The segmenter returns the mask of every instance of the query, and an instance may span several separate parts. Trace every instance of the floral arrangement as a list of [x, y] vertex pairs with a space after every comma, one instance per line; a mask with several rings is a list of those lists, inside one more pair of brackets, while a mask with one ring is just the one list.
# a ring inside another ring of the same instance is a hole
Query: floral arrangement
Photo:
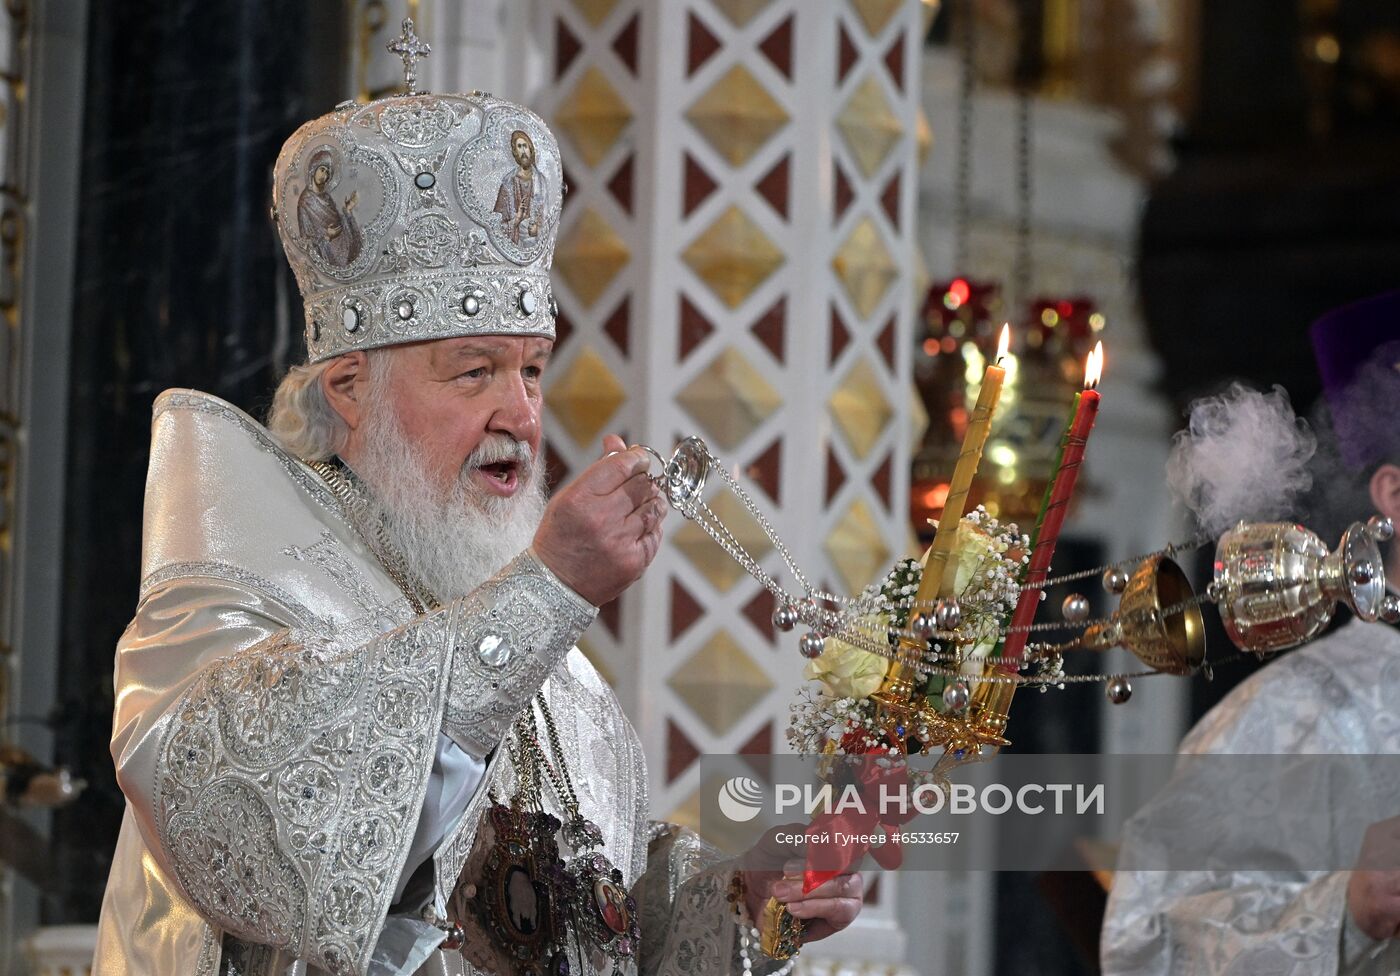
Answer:
[[[877, 718], [878, 703], [871, 697], [883, 687], [892, 659], [858, 647], [836, 637], [828, 637], [821, 655], [809, 661], [803, 674], [807, 681], [792, 704], [787, 739], [797, 752], [805, 754], [846, 755], [877, 753], [904, 755], [905, 742], [889, 738]], [[934, 639], [929, 649], [950, 666], [959, 665], [970, 657], [984, 659], [996, 652], [1005, 622], [1015, 608], [1020, 594], [1019, 581], [1029, 558], [1029, 540], [1014, 523], [1002, 523], [979, 506], [960, 521], [952, 587], [962, 616], [955, 647]], [[873, 609], [861, 621], [862, 630], [887, 634], [892, 651], [899, 641], [896, 632], [908, 629], [924, 568], [919, 560], [905, 558], [894, 565], [881, 583], [868, 587], [860, 600]], [[945, 676], [934, 675], [923, 678], [914, 691], [938, 711], [948, 711], [943, 695]]]

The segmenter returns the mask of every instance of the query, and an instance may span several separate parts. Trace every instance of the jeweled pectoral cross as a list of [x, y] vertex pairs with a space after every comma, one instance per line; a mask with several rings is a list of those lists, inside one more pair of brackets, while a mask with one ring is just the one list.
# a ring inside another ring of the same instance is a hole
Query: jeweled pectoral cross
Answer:
[[416, 69], [418, 60], [431, 54], [431, 46], [417, 36], [412, 18], [404, 18], [401, 35], [386, 46], [388, 51], [399, 56], [403, 62], [407, 95], [417, 94], [417, 83]]

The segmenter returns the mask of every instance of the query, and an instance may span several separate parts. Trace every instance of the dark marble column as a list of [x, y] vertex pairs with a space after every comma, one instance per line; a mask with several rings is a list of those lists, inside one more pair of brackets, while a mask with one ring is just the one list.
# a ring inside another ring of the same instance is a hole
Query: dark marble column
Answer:
[[346, 97], [346, 5], [340, 0], [149, 0], [90, 4], [78, 250], [73, 321], [48, 326], [73, 329], [63, 561], [68, 613], [61, 632], [56, 756], [93, 784], [76, 805], [56, 816], [53, 831], [60, 883], [44, 910], [46, 922], [95, 922], [123, 807], [107, 749], [111, 720], [113, 647], [134, 608], [138, 582], [142, 505], [152, 398], [169, 386], [189, 386], [212, 392], [260, 415], [282, 368], [303, 355], [295, 293], [269, 218], [271, 168], [282, 141], [302, 122]]

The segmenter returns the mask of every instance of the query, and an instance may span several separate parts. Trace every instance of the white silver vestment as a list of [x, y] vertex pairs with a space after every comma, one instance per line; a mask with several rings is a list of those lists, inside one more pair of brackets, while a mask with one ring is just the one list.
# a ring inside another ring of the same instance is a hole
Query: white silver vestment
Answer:
[[[541, 686], [556, 720], [583, 813], [602, 828], [606, 852], [636, 897], [642, 923], [642, 954], [624, 972], [718, 974], [737, 973], [736, 927], [725, 896], [731, 867], [687, 830], [647, 822], [646, 765], [635, 734], [611, 691], [573, 645], [597, 612], [527, 553], [470, 595], [419, 617], [370, 553], [322, 479], [284, 451], [248, 416], [218, 399], [191, 391], [168, 391], [156, 403], [146, 502], [140, 603], [118, 646], [112, 751], [127, 807], [102, 910], [95, 974], [362, 974], [410, 970], [426, 955], [419, 973], [450, 974], [511, 971], [468, 964], [461, 954], [435, 950], [444, 934], [418, 917], [425, 904], [441, 915], [471, 854], [490, 785], [508, 793], [514, 775], [500, 743]], [[393, 906], [393, 938], [381, 937], [416, 824], [440, 732], [489, 761], [484, 784], [434, 855], [417, 904]]]
[[[1114, 879], [1101, 938], [1101, 969], [1108, 976], [1313, 976], [1341, 973], [1393, 974], [1400, 971], [1400, 946], [1395, 939], [1375, 943], [1355, 926], [1345, 905], [1349, 872], [1291, 869], [1290, 838], [1273, 823], [1251, 825], [1244, 816], [1222, 823], [1222, 831], [1237, 831], [1255, 859], [1279, 863], [1278, 871], [1118, 871]], [[1400, 749], [1400, 634], [1390, 627], [1353, 621], [1337, 631], [1283, 657], [1252, 676], [1202, 719], [1182, 743], [1182, 754], [1286, 755], [1293, 754], [1396, 754]], [[1370, 824], [1400, 815], [1400, 796], [1388, 789], [1330, 797], [1338, 824]], [[1125, 828], [1123, 858], [1165, 842], [1173, 827], [1161, 809], [1149, 804]], [[1333, 864], [1353, 864], [1357, 851], [1343, 849], [1339, 838]], [[1187, 792], [1192, 788], [1179, 772], [1167, 790]]]

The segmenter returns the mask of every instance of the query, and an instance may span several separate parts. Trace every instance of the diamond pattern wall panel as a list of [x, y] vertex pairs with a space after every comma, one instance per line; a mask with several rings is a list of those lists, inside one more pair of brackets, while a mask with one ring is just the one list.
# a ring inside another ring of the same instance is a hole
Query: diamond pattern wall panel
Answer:
[[[674, 545], [716, 590], [726, 591], [745, 578], [744, 570], [699, 526], [692, 522], [684, 522], [672, 537]], [[709, 506], [729, 529], [731, 533], [750, 555], [759, 560], [768, 555], [772, 547], [761, 527], [733, 496], [726, 493], [715, 497]]]
[[871, 177], [899, 142], [904, 132], [904, 125], [896, 114], [877, 77], [872, 74], [867, 75], [847, 100], [837, 119], [838, 127], [849, 150], [857, 161], [862, 175]]
[[[642, 313], [638, 293], [650, 270], [636, 260], [647, 248], [641, 225], [652, 205], [640, 196], [655, 165], [649, 142], [638, 134], [655, 120], [638, 109], [648, 103], [646, 71], [655, 71], [653, 32], [659, 27], [654, 5], [644, 0], [534, 0], [531, 39], [553, 39], [554, 51], [514, 51], [514, 61], [522, 66], [541, 56], [552, 72], [546, 85], [535, 93], [500, 89], [498, 93], [523, 102], [551, 123], [559, 139], [568, 187], [554, 264], [555, 295], [561, 310], [554, 362], [546, 372], [546, 436], [553, 465], [575, 477], [597, 459], [601, 434], [615, 431], [638, 440], [645, 415], [644, 370], [648, 349], [638, 341]], [[641, 693], [637, 670], [630, 658], [642, 595], [635, 588], [607, 607], [580, 645], [626, 703]], [[480, 86], [480, 80], [468, 76], [456, 87], [461, 91]]]
[[784, 254], [754, 221], [736, 206], [731, 206], [701, 233], [684, 252], [684, 261], [729, 308], [737, 308], [784, 262]]
[[850, 0], [852, 6], [858, 14], [861, 21], [871, 36], [880, 36], [905, 0]]
[[[559, 122], [571, 187], [558, 258], [559, 299], [573, 330], [549, 381], [566, 398], [586, 397], [604, 370], [625, 397], [603, 425], [667, 453], [677, 438], [697, 433], [748, 491], [811, 578], [840, 590], [857, 589], [905, 550], [909, 447], [906, 411], [914, 318], [912, 254], [919, 90], [919, 3], [850, 0], [536, 0], [557, 22], [541, 36], [563, 40], [564, 48], [544, 55], [557, 74], [536, 110]], [[803, 668], [794, 637], [771, 628], [772, 597], [697, 527], [673, 512], [654, 566], [624, 598], [616, 643], [601, 623], [586, 636], [590, 654], [607, 663], [652, 762], [650, 786], [654, 814], [695, 820], [706, 784], [696, 754], [782, 749], [786, 710]], [[792, 584], [756, 520], [714, 480], [706, 500], [769, 574]], [[594, 457], [557, 418], [567, 407], [553, 394], [549, 405], [556, 450], [569, 471], [582, 471]], [[591, 431], [602, 408], [586, 400], [583, 413]]]
[[886, 243], [885, 238], [871, 218], [866, 217], [852, 229], [833, 259], [832, 267], [848, 298], [860, 317], [867, 318], [873, 313], [900, 274], [900, 269]]
[[604, 361], [592, 348], [583, 347], [560, 377], [547, 389], [546, 400], [557, 423], [565, 429], [580, 447], [590, 447], [597, 443], [605, 427], [626, 399], [625, 390]]
[[781, 395], [736, 348], [730, 347], [721, 352], [713, 361], [677, 394], [676, 400], [704, 429], [709, 438], [726, 450], [734, 448], [745, 440], [782, 405]]
[[631, 108], [603, 73], [597, 66], [590, 66], [555, 112], [555, 124], [569, 139], [584, 161], [595, 167], [617, 140], [632, 118]]
[[928, 156], [933, 147], [934, 135], [929, 119], [921, 107], [916, 122], [916, 140], [918, 155], [918, 160], [920, 168], [927, 162]]
[[849, 593], [856, 593], [888, 569], [891, 558], [890, 550], [883, 542], [879, 524], [866, 501], [862, 497], [854, 502], [827, 535], [825, 542], [826, 551]]
[[603, 22], [618, 4], [618, 0], [572, 0], [573, 4], [579, 11], [590, 26], [596, 28]]
[[709, 639], [674, 672], [668, 682], [672, 690], [713, 733], [722, 735], [734, 728], [773, 687], [772, 679], [727, 632], [721, 630]]
[[568, 284], [585, 306], [592, 306], [630, 259], [630, 249], [613, 227], [596, 210], [588, 209], [562, 237], [558, 243], [554, 260], [557, 272]]
[[893, 410], [884, 391], [885, 384], [878, 372], [865, 358], [860, 358], [832, 393], [828, 403], [831, 414], [852, 452], [859, 458], [865, 458], [880, 438], [893, 415]]
[[734, 165], [744, 164], [790, 120], [788, 114], [749, 70], [740, 64], [733, 67], [720, 78], [691, 106], [686, 116], [705, 138], [713, 149]]
[[744, 27], [759, 13], [771, 4], [771, 0], [712, 0], [714, 6], [722, 10], [732, 23], [739, 27]]

